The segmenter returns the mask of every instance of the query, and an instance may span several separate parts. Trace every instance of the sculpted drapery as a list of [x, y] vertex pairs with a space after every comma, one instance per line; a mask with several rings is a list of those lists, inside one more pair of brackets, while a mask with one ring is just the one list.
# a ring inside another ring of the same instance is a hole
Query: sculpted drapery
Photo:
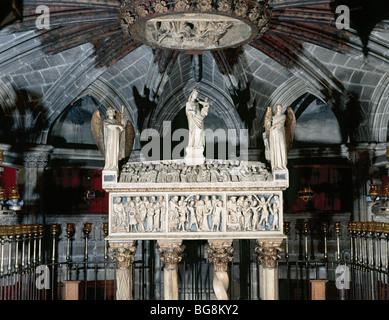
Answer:
[[[207, 116], [209, 108], [209, 103], [207, 98], [203, 101], [198, 99], [198, 90], [193, 90], [186, 104], [186, 113], [188, 121], [189, 131], [189, 142], [188, 147], [205, 147], [204, 130], [204, 126], [203, 119]], [[203, 106], [200, 111], [200, 104]]]
[[270, 153], [272, 168], [275, 170], [286, 170], [287, 160], [286, 142], [285, 135], [285, 127], [286, 116], [282, 112], [282, 106], [277, 104], [276, 108], [276, 112], [272, 119], [272, 123], [269, 134], [269, 141], [271, 153]]
[[118, 123], [118, 122], [115, 118], [115, 110], [112, 108], [108, 108], [106, 112], [107, 118], [104, 122], [104, 137], [105, 153], [104, 157], [105, 159], [105, 163], [104, 170], [118, 170], [118, 164], [120, 148], [120, 133], [124, 130], [124, 126]]

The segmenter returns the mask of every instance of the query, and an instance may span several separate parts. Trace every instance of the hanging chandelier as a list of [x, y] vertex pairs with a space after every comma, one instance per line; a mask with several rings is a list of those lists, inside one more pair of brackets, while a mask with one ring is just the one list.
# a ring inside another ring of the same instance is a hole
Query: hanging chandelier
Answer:
[[312, 190], [310, 186], [307, 188], [308, 187], [304, 187], [302, 190], [298, 191], [298, 195], [300, 199], [301, 199], [305, 202], [312, 200], [315, 194], [313, 190]]
[[124, 1], [120, 17], [122, 28], [137, 40], [152, 47], [185, 51], [194, 51], [213, 50], [237, 47], [263, 35], [268, 29], [268, 25], [272, 15], [269, 5], [264, 1], [221, 0], [217, 1], [209, 0], [172, 0], [168, 1], [160, 0], [153, 0], [149, 1]]

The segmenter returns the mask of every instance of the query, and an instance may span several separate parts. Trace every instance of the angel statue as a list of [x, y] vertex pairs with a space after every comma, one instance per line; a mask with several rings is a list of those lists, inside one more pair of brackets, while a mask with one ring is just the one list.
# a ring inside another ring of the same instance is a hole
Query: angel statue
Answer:
[[122, 114], [117, 114], [115, 110], [110, 106], [106, 111], [107, 118], [103, 120], [98, 110], [93, 113], [91, 123], [91, 129], [96, 143], [100, 151], [104, 158], [105, 162], [104, 170], [114, 171], [118, 170], [119, 161], [130, 156], [133, 146], [135, 134], [134, 127], [130, 121], [125, 122], [123, 108], [122, 106]]
[[[206, 97], [204, 101], [198, 100], [198, 92], [195, 88], [190, 95], [186, 104], [186, 114], [188, 119], [189, 133], [189, 142], [188, 147], [205, 147], [204, 132], [204, 126], [203, 119], [207, 116], [209, 108], [209, 103]], [[200, 110], [200, 104], [203, 106]]]
[[264, 130], [265, 128], [263, 135], [265, 147], [265, 157], [270, 163], [273, 170], [287, 170], [287, 155], [290, 150], [293, 140], [296, 123], [295, 115], [291, 107], [287, 107], [285, 114], [282, 113], [282, 106], [278, 103], [275, 107], [275, 114], [273, 114], [272, 108], [268, 107], [265, 117]]

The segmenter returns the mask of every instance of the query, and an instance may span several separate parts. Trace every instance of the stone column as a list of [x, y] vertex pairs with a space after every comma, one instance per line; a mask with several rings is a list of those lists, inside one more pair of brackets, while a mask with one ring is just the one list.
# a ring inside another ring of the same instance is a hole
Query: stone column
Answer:
[[164, 300], [178, 300], [178, 263], [182, 260], [182, 256], [185, 246], [181, 244], [183, 240], [158, 240], [158, 251], [160, 255], [161, 262], [164, 263]]
[[23, 211], [28, 213], [27, 219], [22, 223], [42, 223], [41, 219], [43, 211], [44, 192], [44, 170], [48, 163], [51, 150], [51, 147], [35, 147], [31, 150], [27, 151], [23, 153], [23, 161], [24, 169], [23, 186], [24, 190], [21, 196], [24, 202]]
[[114, 252], [115, 256], [111, 258], [116, 258], [117, 263], [116, 276], [116, 300], [133, 300], [133, 264], [134, 258], [137, 248], [137, 241], [129, 241], [127, 242], [123, 241], [121, 242], [109, 242], [109, 252]]
[[278, 252], [283, 251], [283, 250], [280, 246], [282, 242], [282, 238], [281, 240], [277, 240], [267, 241], [257, 240], [255, 251], [257, 252], [260, 263], [259, 269], [260, 279], [260, 296], [261, 300], [279, 300], [278, 274], [277, 259], [281, 258]]
[[229, 283], [229, 279], [227, 271], [228, 265], [233, 259], [234, 248], [232, 246], [232, 240], [208, 240], [209, 246], [208, 248], [207, 246], [208, 260], [214, 264], [213, 284], [214, 292], [217, 300], [228, 300], [228, 296], [227, 291]]

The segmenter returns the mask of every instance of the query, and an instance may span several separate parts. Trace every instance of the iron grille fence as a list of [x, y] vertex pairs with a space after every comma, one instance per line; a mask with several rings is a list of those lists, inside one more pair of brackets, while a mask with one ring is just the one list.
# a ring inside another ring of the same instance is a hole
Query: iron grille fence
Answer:
[[[67, 282], [76, 281], [79, 285], [79, 300], [115, 300], [116, 263], [107, 252], [107, 242], [97, 247], [105, 249], [90, 253], [87, 248], [92, 240], [87, 232], [84, 238], [83, 255], [73, 256], [71, 248], [72, 241], [70, 237], [66, 237], [59, 241], [57, 232], [62, 226], [25, 225], [11, 226], [0, 226], [0, 300], [64, 300], [64, 287]], [[340, 233], [335, 233], [335, 239], [330, 239], [327, 234], [324, 241], [333, 241], [334, 246], [328, 245], [329, 251], [323, 250], [328, 246], [310, 240], [309, 232], [301, 233], [301, 237], [290, 239], [287, 231], [288, 241], [284, 241], [284, 249], [278, 262], [279, 282], [279, 295], [281, 300], [311, 300], [311, 280], [326, 280], [326, 300], [389, 300], [388, 247], [389, 233], [387, 224], [371, 224], [360, 222], [354, 222], [349, 225], [349, 237], [340, 241]], [[178, 266], [179, 300], [214, 300], [212, 283], [213, 275], [213, 265], [208, 263], [206, 251], [207, 241], [183, 241], [186, 247], [182, 261]], [[251, 240], [236, 240], [233, 245], [235, 249], [234, 260], [229, 264], [228, 271], [230, 282], [228, 292], [231, 300], [255, 300], [260, 299], [259, 263], [254, 249], [255, 242]], [[138, 247], [133, 265], [133, 295], [135, 300], [163, 300], [163, 266], [158, 255], [156, 240], [138, 241]], [[63, 254], [57, 255], [61, 246]], [[299, 248], [295, 252], [290, 248]]]

